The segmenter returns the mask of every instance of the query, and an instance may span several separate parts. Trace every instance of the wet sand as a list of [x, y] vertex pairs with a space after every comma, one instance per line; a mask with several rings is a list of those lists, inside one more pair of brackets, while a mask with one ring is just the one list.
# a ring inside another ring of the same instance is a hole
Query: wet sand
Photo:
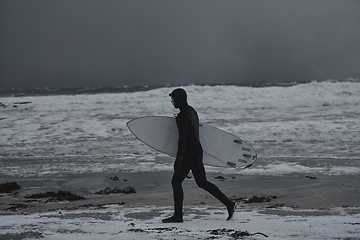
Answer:
[[[186, 179], [183, 185], [185, 194], [184, 207], [184, 222], [180, 224], [164, 224], [160, 220], [172, 214], [173, 208], [172, 191], [170, 182], [172, 173], [168, 171], [161, 172], [102, 174], [98, 173], [25, 178], [0, 176], [0, 184], [15, 182], [22, 188], [8, 193], [0, 193], [0, 239], [139, 239], [143, 238], [150, 239], [264, 239], [330, 239], [356, 239], [360, 231], [359, 225], [360, 207], [360, 180], [358, 175], [331, 176], [327, 175], [303, 175], [297, 174], [277, 176], [267, 176], [259, 175], [249, 176], [208, 173], [208, 180], [214, 183], [230, 198], [240, 203], [232, 220], [226, 222], [227, 212], [223, 205], [205, 191], [197, 187], [193, 178]], [[68, 201], [62, 197], [71, 197]]]
[[[172, 210], [172, 191], [170, 182], [172, 173], [164, 170], [164, 172], [132, 173], [104, 174], [86, 174], [32, 178], [8, 177], [0, 177], [0, 184], [8, 182], [16, 182], [22, 188], [9, 193], [0, 193], [0, 209], [1, 215], [42, 213], [52, 211], [68, 211], [105, 208], [109, 205], [117, 205], [122, 208], [153, 207], [166, 207]], [[334, 176], [320, 175], [316, 176], [302, 175], [262, 176], [258, 175], [252, 176], [230, 175], [207, 173], [208, 180], [216, 184], [229, 198], [239, 202], [239, 210], [253, 208], [260, 209], [264, 212], [280, 214], [293, 214], [324, 215], [344, 212], [352, 214], [360, 212], [360, 180], [358, 175], [348, 175]], [[213, 206], [222, 207], [216, 199], [198, 187], [190, 173], [190, 178], [185, 180], [183, 185], [185, 195], [184, 206]], [[59, 201], [53, 200], [49, 201], [49, 198], [28, 198], [34, 194], [64, 191], [86, 198], [82, 200], [70, 201], [63, 200]], [[123, 190], [130, 187], [134, 189], [136, 193], [123, 193], [97, 194], [105, 190]]]

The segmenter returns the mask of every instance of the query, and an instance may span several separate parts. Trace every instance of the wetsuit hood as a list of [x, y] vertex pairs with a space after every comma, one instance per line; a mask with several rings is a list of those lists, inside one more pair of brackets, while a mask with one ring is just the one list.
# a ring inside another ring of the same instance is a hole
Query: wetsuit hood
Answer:
[[174, 100], [174, 106], [175, 108], [179, 108], [183, 106], [185, 104], [187, 104], [187, 95], [185, 90], [181, 88], [177, 88], [169, 94]]

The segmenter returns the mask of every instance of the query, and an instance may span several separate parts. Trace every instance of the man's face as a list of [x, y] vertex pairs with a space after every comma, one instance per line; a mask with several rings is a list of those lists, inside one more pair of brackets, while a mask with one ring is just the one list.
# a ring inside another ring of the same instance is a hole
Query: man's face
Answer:
[[171, 96], [171, 102], [175, 108], [175, 102], [173, 98]]

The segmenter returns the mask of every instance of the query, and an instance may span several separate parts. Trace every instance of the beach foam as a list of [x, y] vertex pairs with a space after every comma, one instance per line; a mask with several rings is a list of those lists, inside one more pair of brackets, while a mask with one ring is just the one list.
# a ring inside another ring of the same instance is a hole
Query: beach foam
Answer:
[[[360, 81], [325, 81], [287, 86], [251, 87], [228, 85], [206, 86], [184, 86], [188, 93], [190, 103], [198, 110], [201, 121], [229, 132], [249, 142], [258, 152], [259, 159], [254, 166], [263, 161], [274, 161], [265, 163], [268, 173], [275, 169], [282, 171], [307, 171], [302, 167], [295, 167], [293, 163], [280, 165], [276, 162], [285, 158], [318, 159], [320, 161], [330, 159], [340, 159], [344, 164], [344, 170], [339, 166], [335, 169], [317, 169], [322, 172], [351, 173], [359, 173], [358, 166], [349, 166], [346, 160], [359, 161], [360, 143], [360, 110], [359, 106], [360, 92]], [[102, 158], [113, 158], [112, 164], [116, 161], [120, 169], [134, 171], [151, 171], [155, 168], [164, 170], [172, 167], [172, 159], [160, 166], [154, 166], [158, 159], [164, 159], [163, 155], [149, 148], [136, 139], [126, 127], [126, 122], [133, 118], [151, 115], [173, 116], [177, 111], [171, 105], [168, 95], [173, 87], [164, 87], [147, 91], [74, 95], [5, 97], [1, 98], [0, 143], [0, 161], [12, 158], [45, 160], [51, 158], [68, 158], [76, 161], [75, 156], [81, 161], [88, 158], [91, 163]], [[111, 167], [104, 161], [99, 165], [89, 166], [86, 171], [105, 171]], [[14, 165], [2, 171], [15, 172]], [[81, 163], [74, 165], [81, 167]]]

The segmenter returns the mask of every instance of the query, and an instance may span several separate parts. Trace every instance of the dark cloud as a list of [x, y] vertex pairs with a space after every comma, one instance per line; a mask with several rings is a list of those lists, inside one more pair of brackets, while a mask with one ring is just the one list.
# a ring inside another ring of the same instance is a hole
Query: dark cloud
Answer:
[[359, 78], [360, 54], [360, 23], [360, 1], [333, 1], [329, 0], [309, 1], [186, 1], [129, 1], [105, 1], [83, 0], [33, 1], [1, 0], [0, 7], [0, 88], [67, 87], [141, 85], [196, 83], [298, 81], [353, 78]]

